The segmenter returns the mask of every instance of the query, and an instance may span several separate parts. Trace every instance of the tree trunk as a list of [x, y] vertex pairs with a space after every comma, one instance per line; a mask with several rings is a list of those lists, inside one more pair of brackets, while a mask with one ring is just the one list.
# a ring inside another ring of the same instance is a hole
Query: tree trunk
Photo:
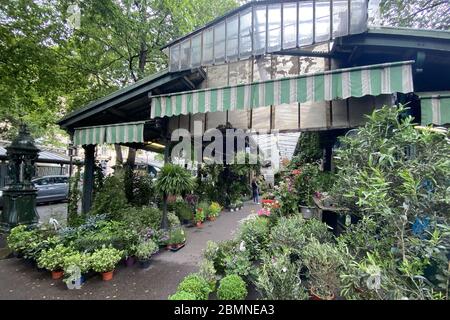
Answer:
[[161, 229], [166, 230], [168, 230], [169, 226], [167, 212], [168, 195], [165, 193], [164, 192], [163, 198], [163, 214], [161, 224]]

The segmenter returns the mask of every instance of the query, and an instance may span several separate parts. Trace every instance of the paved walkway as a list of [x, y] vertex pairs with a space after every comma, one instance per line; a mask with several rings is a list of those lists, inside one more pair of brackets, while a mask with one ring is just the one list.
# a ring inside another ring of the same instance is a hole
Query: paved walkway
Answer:
[[64, 282], [52, 280], [49, 272], [37, 270], [22, 260], [14, 259], [0, 260], [0, 299], [160, 299], [164, 300], [176, 290], [178, 284], [187, 274], [197, 271], [202, 254], [208, 240], [221, 241], [232, 238], [240, 222], [259, 207], [248, 203], [241, 212], [225, 212], [214, 222], [206, 222], [202, 229], [194, 228], [186, 228], [187, 242], [185, 247], [177, 252], [163, 251], [153, 258], [151, 267], [147, 269], [141, 269], [136, 265], [132, 267], [119, 266], [116, 270], [113, 281], [103, 282], [99, 275], [88, 280], [80, 290], [68, 290]]

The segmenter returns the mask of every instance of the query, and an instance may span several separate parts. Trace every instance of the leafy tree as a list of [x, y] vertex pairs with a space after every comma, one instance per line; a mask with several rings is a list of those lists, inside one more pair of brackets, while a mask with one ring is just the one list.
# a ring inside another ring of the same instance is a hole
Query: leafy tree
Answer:
[[402, 27], [425, 28], [446, 30], [450, 30], [450, 4], [448, 0], [381, 0], [380, 5], [380, 9], [382, 24], [387, 25]]

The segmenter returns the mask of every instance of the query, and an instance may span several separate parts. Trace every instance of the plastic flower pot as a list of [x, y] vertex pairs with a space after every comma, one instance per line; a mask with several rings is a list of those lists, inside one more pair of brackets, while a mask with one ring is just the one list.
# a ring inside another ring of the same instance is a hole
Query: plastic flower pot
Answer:
[[201, 221], [197, 221], [196, 224], [196, 225], [198, 228], [202, 228], [203, 226], [202, 222]]
[[151, 264], [151, 259], [149, 258], [150, 259], [143, 260], [139, 260], [139, 264], [140, 268], [145, 269], [149, 268]]
[[126, 258], [125, 263], [127, 267], [132, 267], [135, 263], [135, 258], [132, 256], [130, 256]]
[[327, 297], [323, 297], [317, 294], [314, 288], [311, 288], [310, 291], [310, 300], [322, 301], [323, 300], [335, 300], [335, 296], [333, 293], [332, 295]]
[[57, 270], [59, 271], [52, 271], [51, 273], [53, 281], [54, 280], [58, 280], [62, 278], [63, 276], [63, 271], [61, 270]]
[[311, 219], [314, 213], [314, 207], [312, 207], [300, 206], [302, 215], [306, 219]]
[[113, 279], [113, 275], [114, 271], [111, 271], [107, 272], [103, 272], [101, 273], [103, 281], [109, 281]]
[[214, 216], [210, 216], [206, 218], [210, 221], [215, 221], [216, 219], [216, 217]]

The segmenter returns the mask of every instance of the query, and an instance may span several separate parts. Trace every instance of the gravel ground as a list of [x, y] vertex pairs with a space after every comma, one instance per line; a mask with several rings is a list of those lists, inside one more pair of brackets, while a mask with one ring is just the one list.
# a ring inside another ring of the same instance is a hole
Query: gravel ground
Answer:
[[[186, 228], [187, 240], [186, 246], [177, 252], [164, 251], [153, 257], [151, 267], [143, 270], [136, 265], [132, 267], [119, 266], [116, 270], [113, 281], [103, 282], [100, 276], [96, 275], [88, 280], [80, 290], [68, 290], [65, 284], [59, 280], [52, 280], [48, 271], [41, 271], [21, 260], [13, 258], [13, 259], [0, 260], [0, 299], [13, 299], [32, 300], [53, 299], [57, 300], [68, 299], [98, 299], [102, 300], [115, 299], [138, 299], [163, 300], [167, 299], [168, 295], [174, 293], [179, 283], [187, 274], [197, 271], [203, 250], [208, 240], [221, 241], [232, 238], [240, 222], [260, 207], [249, 203], [239, 212], [225, 212], [214, 222], [206, 222], [203, 228]], [[45, 209], [49, 217], [59, 211], [59, 205]]]

